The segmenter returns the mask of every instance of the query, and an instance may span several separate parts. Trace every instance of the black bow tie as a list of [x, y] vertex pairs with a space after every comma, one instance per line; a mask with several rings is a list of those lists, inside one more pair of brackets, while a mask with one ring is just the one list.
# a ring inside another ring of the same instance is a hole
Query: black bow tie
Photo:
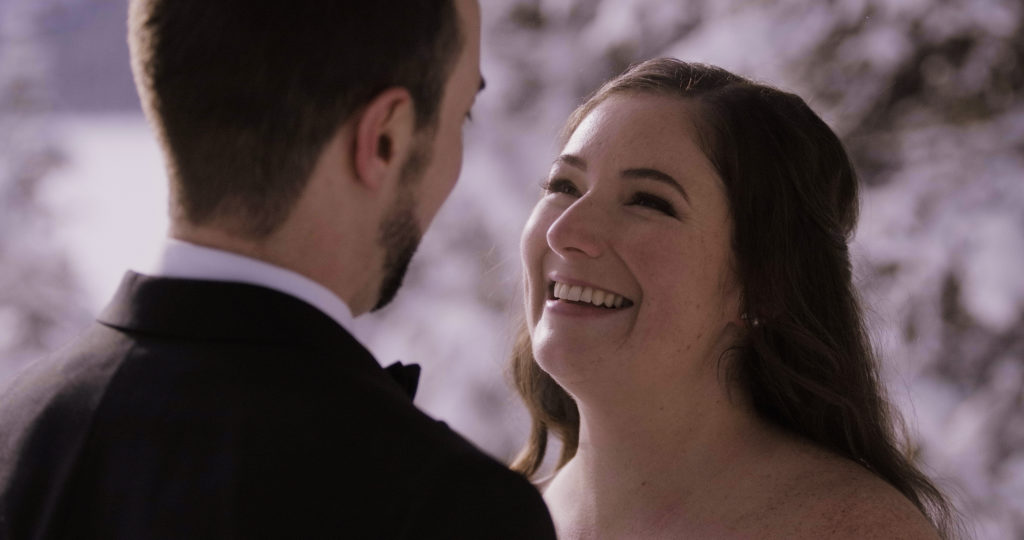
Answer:
[[415, 397], [421, 370], [420, 366], [417, 364], [404, 365], [400, 362], [395, 362], [384, 369], [405, 392], [411, 400]]

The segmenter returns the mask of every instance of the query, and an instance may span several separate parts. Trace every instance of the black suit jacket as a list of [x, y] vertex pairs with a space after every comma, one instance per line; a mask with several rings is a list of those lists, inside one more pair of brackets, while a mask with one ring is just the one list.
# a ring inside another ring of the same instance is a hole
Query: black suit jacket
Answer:
[[165, 538], [554, 538], [553, 526], [540, 496], [528, 482], [489, 458], [445, 426], [416, 409], [408, 396], [349, 333], [315, 308], [288, 295], [260, 287], [232, 283], [155, 278], [128, 273], [111, 304], [88, 331], [62, 351], [29, 367], [0, 397], [0, 539], [71, 538], [136, 539]]

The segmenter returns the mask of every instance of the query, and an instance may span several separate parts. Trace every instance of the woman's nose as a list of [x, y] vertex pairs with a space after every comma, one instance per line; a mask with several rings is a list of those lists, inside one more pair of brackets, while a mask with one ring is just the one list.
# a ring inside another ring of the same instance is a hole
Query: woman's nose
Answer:
[[581, 255], [594, 258], [599, 257], [604, 251], [606, 242], [605, 225], [601, 211], [596, 202], [585, 197], [576, 201], [570, 206], [549, 226], [546, 237], [549, 247], [555, 252], [564, 257], [577, 256]]

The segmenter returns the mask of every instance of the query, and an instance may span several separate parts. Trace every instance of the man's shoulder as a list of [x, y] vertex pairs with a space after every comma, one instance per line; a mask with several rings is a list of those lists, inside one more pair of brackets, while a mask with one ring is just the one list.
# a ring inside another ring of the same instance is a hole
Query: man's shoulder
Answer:
[[[58, 351], [30, 363], [0, 390], [0, 521], [4, 527], [14, 526], [11, 522], [16, 515], [19, 523], [33, 520], [41, 510], [53, 502], [53, 498], [68, 481], [80, 452], [88, 438], [96, 410], [111, 379], [119, 368], [130, 346], [114, 332], [100, 325], [93, 325], [73, 341]], [[6, 531], [0, 527], [0, 537]]]
[[[365, 515], [380, 514], [394, 521], [395, 535], [413, 538], [554, 538], [554, 529], [539, 491], [522, 476], [512, 471], [451, 428], [414, 406], [390, 380], [354, 372], [336, 380], [337, 385], [321, 386], [300, 401], [289, 403], [282, 419], [298, 419], [270, 444], [291, 456], [255, 469], [267, 481], [271, 475], [285, 489], [299, 477], [318, 478], [314, 482], [300, 481], [303, 491], [320, 493], [317, 504], [333, 502], [354, 511], [364, 505], [375, 510], [364, 511]], [[297, 464], [304, 444], [314, 459]], [[304, 437], [302, 433], [314, 433], [315, 437]]]
[[[82, 523], [98, 521], [105, 510], [89, 501], [107, 500], [108, 510], [143, 515], [159, 510], [182, 516], [181, 527], [233, 515], [238, 524], [266, 523], [263, 516], [289, 516], [321, 531], [343, 522], [355, 530], [408, 532], [408, 537], [495, 537], [544, 539], [551, 522], [537, 490], [449, 428], [421, 411], [360, 345], [347, 346], [349, 335], [329, 340], [331, 346], [296, 344], [278, 340], [210, 340], [176, 337], [96, 324], [66, 347], [29, 367], [0, 396], [0, 513], [0, 517], [32, 522], [47, 508], [68, 505]], [[161, 487], [145, 498], [116, 499], [143, 477]]]
[[64, 347], [25, 366], [0, 392], [0, 433], [5, 444], [12, 433], [12, 424], [29, 422], [39, 416], [55, 420], [61, 416], [60, 412], [76, 416], [87, 415], [95, 409], [111, 379], [127, 357], [132, 345], [120, 337], [118, 333], [98, 324], [94, 324]]

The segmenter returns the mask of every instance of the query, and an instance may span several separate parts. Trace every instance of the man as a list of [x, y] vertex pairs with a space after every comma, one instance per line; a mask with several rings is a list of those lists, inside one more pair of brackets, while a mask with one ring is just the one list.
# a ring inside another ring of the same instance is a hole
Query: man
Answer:
[[145, 275], [128, 272], [112, 302], [85, 334], [52, 357], [32, 365], [0, 398], [0, 538], [554, 538], [549, 516], [535, 488], [411, 405], [415, 381], [407, 369], [385, 369], [344, 329], [351, 317], [385, 305], [394, 295], [420, 237], [451, 190], [461, 167], [461, 125], [483, 83], [479, 71], [479, 7], [476, 0], [413, 0], [255, 2], [239, 0], [132, 0], [128, 19], [132, 64], [142, 104], [164, 148], [171, 188], [171, 236], [159, 264]]

